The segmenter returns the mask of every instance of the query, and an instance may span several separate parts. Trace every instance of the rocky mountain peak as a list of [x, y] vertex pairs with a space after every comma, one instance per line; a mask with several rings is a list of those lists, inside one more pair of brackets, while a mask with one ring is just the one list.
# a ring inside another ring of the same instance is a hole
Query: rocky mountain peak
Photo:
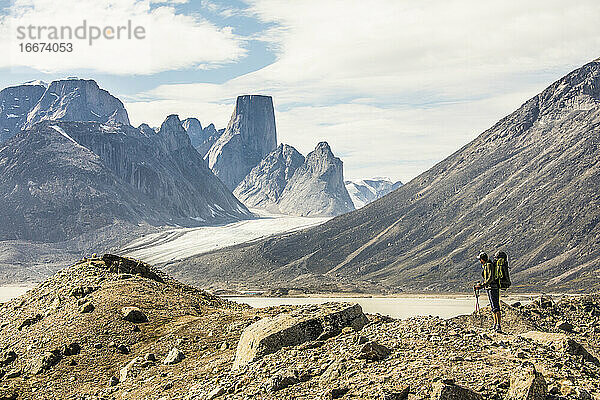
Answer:
[[200, 122], [197, 118], [188, 118], [184, 120], [183, 119], [182, 124], [183, 128], [188, 132], [188, 136], [190, 134], [190, 130], [192, 130], [196, 132], [201, 132], [203, 128]]
[[271, 96], [245, 95], [237, 98], [236, 105], [227, 128], [211, 148], [207, 155], [209, 166], [213, 171], [232, 191], [257, 164], [267, 155], [277, 147], [277, 140], [273, 102]]
[[308, 154], [303, 165], [298, 168], [286, 186], [279, 203], [279, 208], [281, 212], [294, 215], [305, 215], [309, 216], [322, 215], [337, 215], [354, 210], [354, 205], [344, 184], [343, 173], [343, 162], [333, 154], [328, 142], [320, 142], [312, 152]]
[[27, 120], [27, 116], [30, 110], [35, 106], [46, 90], [46, 86], [32, 82], [21, 85], [6, 88], [0, 91], [0, 143], [10, 138], [20, 131], [24, 126]]
[[[320, 142], [313, 151], [308, 154], [306, 158], [306, 165], [311, 168], [313, 173], [325, 173], [329, 171], [337, 175], [341, 174], [343, 179], [343, 163], [339, 158], [335, 157], [328, 143], [326, 142]], [[338, 183], [336, 178], [334, 183]], [[342, 178], [341, 182], [344, 182]]]
[[146, 123], [142, 123], [138, 128], [139, 131], [148, 136], [152, 136], [156, 134], [156, 131], [147, 124]]
[[270, 153], [255, 167], [251, 171], [237, 187], [234, 191], [234, 195], [247, 206], [260, 207], [277, 211], [276, 203], [280, 200], [282, 194], [288, 182], [299, 167], [304, 163], [305, 159], [294, 147], [286, 144], [280, 144], [275, 150]]
[[212, 123], [203, 128], [199, 120], [195, 118], [189, 118], [182, 121], [182, 126], [190, 138], [192, 144], [203, 158], [207, 153], [223, 132], [224, 131], [218, 131]]
[[84, 121], [90, 121], [104, 123], [119, 123], [129, 125], [129, 118], [122, 102], [107, 91], [100, 88], [94, 80], [74, 79], [52, 81], [36, 105], [29, 113], [27, 117], [27, 127], [32, 127], [35, 123], [45, 120]]
[[190, 140], [185, 130], [182, 125], [178, 115], [173, 114], [168, 116], [162, 124], [158, 133], [164, 139], [167, 151], [176, 151], [186, 146], [190, 145]]

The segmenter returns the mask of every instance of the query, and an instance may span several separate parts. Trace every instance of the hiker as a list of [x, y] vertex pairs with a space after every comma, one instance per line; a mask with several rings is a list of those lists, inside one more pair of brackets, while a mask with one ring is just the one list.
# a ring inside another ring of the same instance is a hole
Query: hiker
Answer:
[[495, 272], [495, 266], [491, 259], [490, 261], [486, 252], [481, 252], [478, 257], [478, 259], [482, 266], [482, 274], [483, 282], [475, 284], [474, 289], [477, 291], [483, 288], [486, 289], [488, 296], [494, 321], [494, 326], [493, 328], [496, 332], [501, 333], [501, 324], [500, 302], [499, 298], [500, 294], [500, 283]]

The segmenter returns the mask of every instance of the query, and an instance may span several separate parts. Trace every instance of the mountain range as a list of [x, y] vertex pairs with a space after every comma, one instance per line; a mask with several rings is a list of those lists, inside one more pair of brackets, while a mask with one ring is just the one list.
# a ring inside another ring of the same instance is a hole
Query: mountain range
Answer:
[[382, 197], [403, 185], [402, 181], [393, 182], [388, 178], [378, 178], [364, 179], [346, 180], [345, 185], [348, 192], [356, 209], [360, 208]]
[[400, 188], [356, 211], [344, 214], [320, 226], [199, 256], [168, 266], [168, 270], [198, 284], [220, 282], [225, 285], [305, 287], [317, 284], [322, 288], [388, 292], [412, 291], [468, 291], [480, 277], [480, 267], [475, 258], [482, 249], [491, 254], [500, 249], [508, 253], [514, 290], [551, 290], [590, 291], [599, 288], [600, 245], [600, 63], [596, 61], [585, 65], [555, 82], [453, 154]]
[[[249, 211], [211, 171], [202, 157], [192, 145], [189, 137], [177, 115], [168, 116], [159, 129], [155, 130], [144, 124], [137, 128], [130, 125], [128, 116], [122, 102], [90, 80], [70, 79], [52, 82], [48, 87], [36, 84], [4, 89], [2, 96], [13, 100], [11, 107], [23, 110], [19, 118], [8, 118], [11, 112], [3, 111], [0, 123], [9, 138], [0, 144], [0, 246], [0, 280], [6, 276], [2, 273], [20, 263], [25, 253], [30, 265], [48, 259], [48, 254], [62, 253], [64, 263], [82, 248], [112, 248], [123, 241], [164, 226], [194, 226], [232, 222], [254, 217]], [[53, 245], [63, 249], [63, 243], [69, 243], [69, 251], [53, 250]], [[43, 92], [35, 104], [33, 95], [38, 96], [43, 87]]]
[[[146, 233], [170, 227], [184, 226], [217, 225], [256, 217], [231, 192], [240, 182], [244, 181], [246, 194], [262, 195], [276, 203], [276, 212], [295, 215], [330, 216], [353, 210], [353, 206], [343, 182], [343, 164], [323, 142], [305, 158], [288, 145], [277, 146], [275, 119], [272, 97], [249, 95], [239, 96], [228, 127], [218, 131], [213, 124], [203, 127], [197, 118], [189, 118], [182, 121], [175, 115], [168, 116], [159, 129], [145, 124], [133, 128], [123, 103], [92, 80], [71, 78], [46, 84], [38, 81], [1, 90], [0, 125], [3, 141], [0, 147], [0, 240], [0, 280], [23, 275], [29, 280], [27, 271], [52, 269], [45, 261], [57, 265], [69, 261], [86, 249], [112, 249]], [[270, 174], [267, 165], [290, 151], [295, 152], [293, 164], [274, 164]], [[238, 193], [252, 207], [262, 207], [261, 201], [252, 201]]]

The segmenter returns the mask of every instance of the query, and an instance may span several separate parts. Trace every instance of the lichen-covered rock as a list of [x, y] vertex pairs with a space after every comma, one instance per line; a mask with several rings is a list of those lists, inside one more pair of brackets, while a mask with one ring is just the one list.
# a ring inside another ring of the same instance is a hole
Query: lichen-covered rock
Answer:
[[94, 311], [95, 307], [92, 302], [85, 302], [80, 308], [80, 313], [89, 313], [93, 311]]
[[165, 365], [172, 365], [181, 362], [185, 357], [184, 353], [178, 349], [176, 348], [172, 348], [166, 357], [163, 361], [164, 366]]
[[530, 331], [520, 335], [522, 338], [529, 339], [538, 344], [550, 347], [555, 350], [565, 354], [578, 355], [583, 356], [584, 359], [597, 365], [600, 365], [600, 361], [594, 356], [582, 345], [565, 334], [563, 333], [554, 333], [534, 331]]
[[233, 368], [236, 369], [267, 354], [273, 353], [286, 346], [296, 346], [309, 341], [325, 339], [339, 334], [344, 327], [350, 326], [359, 331], [368, 321], [359, 305], [329, 303], [321, 306], [309, 306], [298, 309], [292, 313], [279, 315], [262, 319], [246, 328], [243, 332], [237, 347], [236, 356]]
[[7, 350], [0, 354], [0, 367], [6, 366], [10, 364], [16, 360], [17, 359], [17, 355], [14, 351], [10, 350]]
[[60, 350], [49, 351], [44, 353], [40, 356], [38, 358], [35, 362], [32, 367], [32, 371], [34, 375], [40, 374], [48, 370], [59, 362], [62, 358]]
[[511, 379], [509, 391], [507, 396], [507, 400], [545, 400], [548, 393], [547, 384], [542, 374], [538, 372], [533, 364], [529, 363], [515, 372]]

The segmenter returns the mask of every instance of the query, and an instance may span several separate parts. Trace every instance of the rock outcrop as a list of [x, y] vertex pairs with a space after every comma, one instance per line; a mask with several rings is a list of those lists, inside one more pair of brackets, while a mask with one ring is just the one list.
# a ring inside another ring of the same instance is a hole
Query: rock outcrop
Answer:
[[334, 156], [327, 142], [320, 142], [314, 150], [308, 154], [303, 165], [297, 169], [282, 193], [278, 208], [284, 214], [307, 216], [334, 216], [354, 210], [352, 201], [344, 184], [343, 173], [343, 164], [341, 160]]
[[104, 123], [117, 123], [129, 125], [129, 118], [122, 102], [105, 90], [99, 88], [98, 84], [94, 80], [72, 79], [66, 79], [52, 82], [37, 103], [28, 114], [26, 128], [29, 128], [41, 121], [90, 121]]
[[204, 158], [210, 149], [217, 140], [223, 134], [224, 130], [219, 130], [218, 132], [213, 123], [203, 128], [199, 120], [195, 118], [189, 118], [182, 121], [182, 125], [190, 138], [192, 144], [200, 154]]
[[373, 179], [345, 180], [345, 185], [356, 209], [358, 209], [382, 197], [403, 185], [402, 181], [393, 182], [388, 178], [371, 178]]
[[37, 81], [21, 85], [6, 88], [0, 91], [0, 143], [10, 138], [20, 131], [26, 123], [29, 111], [35, 106], [46, 90], [45, 83]]
[[248, 207], [258, 207], [278, 211], [277, 205], [286, 186], [298, 168], [304, 163], [305, 159], [294, 147], [286, 144], [280, 144], [274, 151], [269, 154], [255, 167], [250, 172], [236, 188], [233, 193], [238, 199]]
[[232, 191], [261, 160], [277, 147], [277, 141], [273, 102], [270, 96], [246, 95], [237, 97], [236, 105], [229, 123], [225, 131], [214, 144], [206, 156], [210, 168], [225, 184]]
[[344, 327], [351, 327], [358, 332], [368, 321], [360, 306], [340, 303], [332, 303], [325, 306], [308, 306], [300, 308], [289, 314], [280, 314], [271, 318], [266, 318], [256, 322], [244, 330], [237, 346], [236, 357], [232, 368], [237, 369], [268, 354], [273, 353], [287, 346], [296, 346], [312, 340], [324, 340], [339, 334]]

